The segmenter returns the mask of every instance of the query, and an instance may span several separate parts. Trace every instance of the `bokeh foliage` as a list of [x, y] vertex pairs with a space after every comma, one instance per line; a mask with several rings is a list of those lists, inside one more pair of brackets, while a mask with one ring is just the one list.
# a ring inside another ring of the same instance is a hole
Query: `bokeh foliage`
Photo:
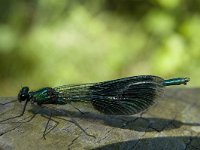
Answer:
[[165, 78], [184, 76], [191, 77], [190, 86], [198, 86], [200, 83], [199, 77], [200, 69], [199, 65], [200, 61], [200, 0], [84, 0], [34, 0], [20, 0], [16, 1], [12, 0], [0, 0], [0, 7], [0, 89], [0, 95], [15, 95], [22, 85], [28, 85], [33, 89], [45, 86], [55, 86], [70, 83], [77, 83], [101, 81], [121, 77], [143, 74], [152, 74], [161, 76]]

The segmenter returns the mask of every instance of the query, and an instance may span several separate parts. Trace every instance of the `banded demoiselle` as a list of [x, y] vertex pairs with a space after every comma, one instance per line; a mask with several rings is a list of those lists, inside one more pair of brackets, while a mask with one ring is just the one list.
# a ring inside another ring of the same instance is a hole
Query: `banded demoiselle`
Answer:
[[146, 109], [154, 103], [155, 99], [161, 95], [163, 91], [164, 87], [168, 86], [186, 84], [191, 79], [187, 78], [174, 78], [166, 80], [162, 78], [157, 76], [147, 75], [141, 75], [139, 76], [135, 76], [123, 78], [107, 81], [96, 83], [76, 84], [72, 84], [56, 87], [55, 88], [47, 87], [34, 91], [29, 91], [29, 87], [23, 87], [20, 91], [18, 95], [18, 101], [20, 102], [25, 101], [25, 103], [21, 114], [17, 116], [0, 121], [1, 122], [14, 118], [21, 117], [24, 113], [28, 102], [35, 103], [39, 105], [48, 104], [53, 104], [62, 105], [69, 104], [72, 102], [87, 102], [92, 104], [95, 109], [105, 114], [110, 115], [131, 115], [136, 114]]

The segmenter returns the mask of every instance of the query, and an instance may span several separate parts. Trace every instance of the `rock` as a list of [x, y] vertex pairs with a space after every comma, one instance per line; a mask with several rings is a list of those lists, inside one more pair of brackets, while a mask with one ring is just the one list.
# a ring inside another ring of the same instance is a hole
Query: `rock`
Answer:
[[[164, 96], [156, 101], [156, 103], [146, 111], [136, 115], [130, 116], [110, 116], [101, 114], [94, 110], [86, 104], [77, 104], [76, 107], [81, 110], [79, 111], [71, 105], [55, 106], [52, 105], [40, 106], [29, 104], [25, 114], [21, 117], [5, 121], [0, 123], [0, 149], [5, 150], [16, 149], [14, 150], [31, 149], [36, 150], [40, 149], [45, 150], [58, 149], [60, 150], [65, 149], [98, 149], [109, 150], [124, 149], [122, 150], [130, 149], [145, 150], [143, 149], [155, 150], [159, 150], [163, 149], [167, 150], [200, 149], [200, 138], [199, 134], [200, 128], [200, 117], [198, 116], [200, 113], [200, 89], [178, 89], [168, 88], [165, 92]], [[22, 111], [23, 105], [17, 101], [12, 103], [4, 104], [3, 103], [17, 99], [9, 97], [11, 98], [0, 97], [0, 120], [1, 120], [18, 115]], [[51, 117], [47, 129], [45, 139], [42, 137], [49, 118]]]

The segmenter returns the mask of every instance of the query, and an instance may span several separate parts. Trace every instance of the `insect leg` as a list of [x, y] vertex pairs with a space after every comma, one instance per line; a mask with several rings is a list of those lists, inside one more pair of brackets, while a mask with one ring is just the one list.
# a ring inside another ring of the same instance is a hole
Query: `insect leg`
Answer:
[[45, 136], [46, 134], [47, 129], [52, 116], [52, 113], [50, 113], [50, 116], [45, 127], [45, 129], [43, 133], [43, 138], [46, 140]]
[[84, 114], [82, 115], [86, 114], [79, 109], [70, 103], [69, 103], [73, 108], [77, 110], [82, 114]]
[[[14, 121], [9, 123], [27, 123], [33, 120], [37, 114], [33, 114], [32, 116], [29, 116], [16, 122]], [[26, 120], [27, 118], [28, 120]], [[28, 118], [29, 118], [30, 119], [28, 119]], [[25, 120], [27, 121], [24, 121]]]
[[[51, 112], [49, 117], [48, 117], [45, 115], [40, 115], [43, 117], [48, 119], [47, 123], [45, 127], [45, 129], [43, 133], [43, 139], [45, 139], [46, 141], [46, 137], [45, 136], [49, 133], [55, 128], [58, 126], [59, 122], [56, 121], [51, 118], [52, 117], [52, 113]], [[54, 121], [56, 123], [50, 130], [49, 128], [49, 132], [48, 130], [47, 132], [48, 128], [50, 121]]]
[[71, 120], [68, 120], [64, 118], [58, 117], [54, 117], [65, 121], [66, 121], [70, 122], [74, 124], [83, 131], [86, 135], [91, 137], [96, 138], [95, 136], [90, 134], [86, 132], [86, 130], [82, 128], [76, 120], [74, 120], [68, 113], [68, 117], [69, 116]]
[[24, 113], [26, 109], [27, 104], [29, 100], [26, 100], [22, 111], [21, 114], [20, 114], [16, 116], [5, 119], [0, 121], [0, 123], [5, 121], [17, 118], [23, 116]]

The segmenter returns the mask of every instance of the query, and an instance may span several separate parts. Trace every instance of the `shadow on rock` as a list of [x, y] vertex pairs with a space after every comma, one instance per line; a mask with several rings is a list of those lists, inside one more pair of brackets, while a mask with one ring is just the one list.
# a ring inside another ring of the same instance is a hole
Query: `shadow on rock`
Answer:
[[127, 141], [105, 145], [101, 147], [95, 148], [92, 150], [134, 150], [162, 150], [160, 149], [169, 150], [195, 150], [200, 149], [200, 137], [196, 137], [186, 136], [181, 137], [177, 136], [179, 137], [163, 137], [147, 138]]
[[200, 124], [198, 123], [186, 123], [173, 119], [153, 118], [148, 118], [132, 116], [121, 116], [105, 115], [94, 113], [89, 112], [81, 113], [77, 111], [69, 111], [61, 109], [54, 109], [45, 107], [45, 108], [38, 107], [34, 107], [31, 111], [32, 113], [50, 116], [50, 112], [53, 118], [54, 117], [68, 117], [85, 119], [87, 120], [95, 123], [100, 122], [106, 125], [113, 127], [138, 131], [145, 132], [150, 132], [155, 131], [159, 132], [161, 131], [173, 129], [181, 127], [182, 125], [195, 126], [200, 126]]

